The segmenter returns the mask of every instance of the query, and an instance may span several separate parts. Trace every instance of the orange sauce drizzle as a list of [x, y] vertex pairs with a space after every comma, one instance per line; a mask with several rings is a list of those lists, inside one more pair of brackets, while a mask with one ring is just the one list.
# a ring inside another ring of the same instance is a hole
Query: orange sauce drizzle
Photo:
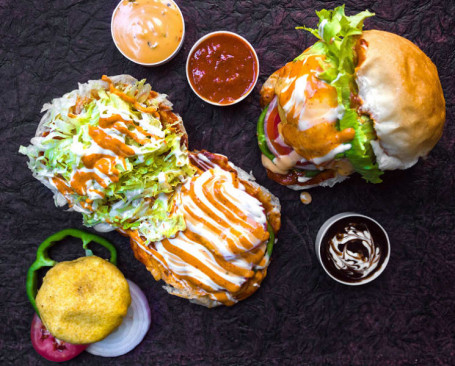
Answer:
[[110, 136], [101, 128], [93, 126], [89, 126], [89, 135], [101, 148], [113, 151], [117, 155], [123, 157], [133, 156], [135, 153], [133, 149], [119, 140]]
[[[226, 172], [222, 176], [213, 170], [210, 177], [201, 185], [203, 197], [214, 207], [208, 207], [194, 190], [198, 177], [193, 178], [188, 185], [182, 186], [181, 195], [186, 198], [183, 201], [183, 210], [186, 222], [197, 226], [202, 224], [205, 230], [209, 230], [219, 240], [225, 241], [228, 251], [233, 254], [226, 259], [214, 242], [187, 227], [184, 231], [177, 234], [175, 243], [172, 239], [165, 239], [161, 241], [163, 248], [173, 257], [199, 270], [209, 277], [215, 284], [224, 290], [220, 291], [195, 276], [187, 274], [179, 274], [169, 269], [165, 258], [156, 248], [155, 244], [151, 244], [147, 248], [156, 259], [153, 266], [163, 268], [160, 272], [167, 282], [181, 288], [188, 286], [197, 293], [209, 297], [227, 305], [233, 305], [236, 301], [234, 299], [246, 297], [258, 288], [247, 284], [250, 280], [259, 283], [265, 275], [265, 270], [255, 270], [241, 267], [232, 262], [232, 258], [241, 259], [251, 264], [252, 268], [256, 266], [265, 266], [268, 260], [265, 256], [266, 244], [269, 234], [265, 226], [251, 219], [233, 203], [229, 201], [229, 197], [224, 193], [223, 183], [226, 179]], [[234, 282], [228, 277], [226, 278], [206, 263], [213, 259], [209, 258], [205, 262], [189, 250], [185, 251], [186, 245], [181, 243], [188, 243], [188, 248], [197, 243], [209, 250], [213, 256], [214, 263], [231, 276], [239, 276], [244, 278], [242, 284]], [[239, 188], [240, 182], [235, 172], [227, 172], [232, 178], [233, 187]], [[142, 240], [135, 232], [130, 233], [133, 245], [141, 245]], [[199, 212], [193, 212], [190, 203], [185, 204], [185, 200], [190, 200], [192, 205], [198, 206]], [[221, 212], [224, 217], [217, 213], [215, 209]], [[155, 268], [151, 273], [157, 273]]]
[[[83, 165], [89, 169], [96, 169], [108, 177], [111, 182], [118, 182], [119, 178], [119, 170], [115, 167], [116, 159], [120, 158], [120, 161], [125, 164], [124, 158], [135, 154], [133, 149], [119, 140], [112, 137], [103, 130], [106, 128], [114, 128], [118, 130], [143, 145], [147, 143], [148, 139], [140, 139], [137, 135], [119, 122], [130, 125], [147, 137], [154, 137], [140, 126], [135, 125], [133, 121], [124, 120], [120, 115], [113, 115], [109, 117], [99, 119], [99, 127], [93, 126], [89, 126], [89, 136], [102, 148], [114, 152], [116, 156], [112, 156], [103, 154], [96, 154], [86, 155], [81, 158]], [[105, 188], [109, 183], [103, 179], [94, 172], [76, 171], [68, 185], [62, 178], [53, 178], [53, 182], [57, 188], [63, 195], [76, 193], [80, 195], [87, 195], [87, 183], [93, 180]], [[104, 194], [102, 191], [93, 189], [94, 192], [100, 194], [103, 198]]]
[[[323, 56], [309, 56], [302, 60], [289, 63], [279, 70], [279, 80], [274, 88], [279, 99], [279, 103], [282, 108], [292, 99], [298, 78], [307, 75], [306, 85], [304, 93], [305, 100], [295, 102], [288, 111], [281, 110], [280, 114], [284, 113], [286, 117], [281, 119], [279, 130], [286, 144], [291, 146], [303, 157], [308, 160], [324, 156], [341, 144], [351, 141], [354, 137], [355, 131], [352, 127], [338, 132], [335, 121], [328, 120], [323, 116], [338, 105], [336, 89], [318, 78], [319, 74], [322, 70], [320, 64], [323, 60]], [[299, 129], [301, 114], [308, 116], [310, 127], [303, 130]]]
[[136, 109], [145, 113], [152, 113], [155, 117], [157, 112], [156, 108], [152, 107], [145, 107], [140, 104], [135, 98], [127, 95], [116, 88], [110, 78], [105, 75], [103, 75], [101, 79], [109, 84], [109, 91], [114, 94], [118, 96], [123, 100], [129, 103], [133, 104]]
[[118, 122], [122, 122], [126, 125], [133, 126], [137, 131], [146, 136], [150, 138], [153, 135], [144, 130], [141, 126], [137, 125], [132, 121], [123, 119], [120, 115], [116, 114], [106, 118], [99, 118], [99, 126], [102, 128], [114, 128], [126, 135], [130, 137], [139, 144], [144, 145], [150, 141], [147, 139], [141, 139], [132, 131]]
[[73, 189], [71, 189], [63, 179], [59, 177], [56, 177], [52, 178], [52, 181], [56, 187], [59, 191], [59, 192], [63, 194], [63, 195], [72, 194], [74, 193]]
[[87, 192], [86, 186], [88, 181], [94, 180], [103, 187], [107, 187], [107, 185], [104, 180], [100, 177], [94, 172], [89, 172], [77, 171], [73, 176], [71, 180], [71, 187], [80, 195], [85, 195]]

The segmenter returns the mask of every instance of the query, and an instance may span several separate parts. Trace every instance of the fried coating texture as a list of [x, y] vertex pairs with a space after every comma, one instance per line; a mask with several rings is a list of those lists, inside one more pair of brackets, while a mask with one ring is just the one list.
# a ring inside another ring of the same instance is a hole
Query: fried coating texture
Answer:
[[128, 283], [119, 269], [108, 261], [96, 256], [87, 256], [71, 261], [61, 262], [49, 270], [44, 278], [36, 298], [39, 314], [46, 328], [57, 338], [73, 344], [88, 344], [102, 340], [120, 325], [126, 314], [131, 301]]

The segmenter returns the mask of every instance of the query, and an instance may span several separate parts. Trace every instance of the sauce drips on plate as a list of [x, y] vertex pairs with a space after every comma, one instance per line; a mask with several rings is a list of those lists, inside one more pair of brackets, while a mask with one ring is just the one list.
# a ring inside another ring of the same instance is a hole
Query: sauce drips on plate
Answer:
[[219, 32], [211, 34], [193, 49], [188, 59], [187, 70], [189, 81], [194, 91], [204, 99], [217, 104], [226, 105], [233, 103], [246, 94], [249, 93], [254, 86], [258, 75], [258, 61], [254, 50], [244, 39], [232, 33], [224, 32]]
[[183, 37], [184, 29], [184, 22], [183, 17], [177, 5], [171, 0], [122, 0], [114, 12], [112, 20], [112, 32], [115, 43], [125, 56], [136, 62], [143, 63], [158, 63], [167, 59], [178, 49]]

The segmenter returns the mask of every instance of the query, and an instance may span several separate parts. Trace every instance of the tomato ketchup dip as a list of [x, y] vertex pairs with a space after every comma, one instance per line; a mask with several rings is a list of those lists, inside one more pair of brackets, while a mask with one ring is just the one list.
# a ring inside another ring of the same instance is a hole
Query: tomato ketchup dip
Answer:
[[226, 31], [220, 31], [208, 34], [195, 43], [189, 54], [186, 67], [187, 77], [190, 85], [194, 92], [202, 99], [210, 104], [222, 106], [231, 105], [243, 100], [253, 89], [257, 81], [259, 73], [259, 63], [256, 52], [250, 43], [242, 37], [234, 33]]

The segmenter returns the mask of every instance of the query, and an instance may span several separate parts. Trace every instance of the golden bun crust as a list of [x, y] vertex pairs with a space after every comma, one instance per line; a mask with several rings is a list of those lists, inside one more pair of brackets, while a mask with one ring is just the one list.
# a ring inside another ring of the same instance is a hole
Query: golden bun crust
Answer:
[[384, 170], [409, 168], [417, 162], [420, 157], [425, 157], [436, 144], [441, 137], [445, 119], [445, 103], [442, 89], [436, 67], [430, 59], [412, 42], [402, 37], [392, 33], [376, 30], [371, 30], [363, 32], [357, 47], [359, 63], [356, 69], [356, 79], [359, 89], [359, 95], [363, 103], [362, 111], [369, 113], [374, 120], [378, 141], [372, 143], [380, 168]]
[[45, 277], [36, 297], [36, 302], [42, 322], [54, 337], [73, 344], [88, 344], [102, 340], [118, 327], [127, 313], [131, 300], [128, 283], [123, 275], [117, 267], [104, 259], [94, 256], [87, 256], [72, 261], [60, 262], [48, 271]]

